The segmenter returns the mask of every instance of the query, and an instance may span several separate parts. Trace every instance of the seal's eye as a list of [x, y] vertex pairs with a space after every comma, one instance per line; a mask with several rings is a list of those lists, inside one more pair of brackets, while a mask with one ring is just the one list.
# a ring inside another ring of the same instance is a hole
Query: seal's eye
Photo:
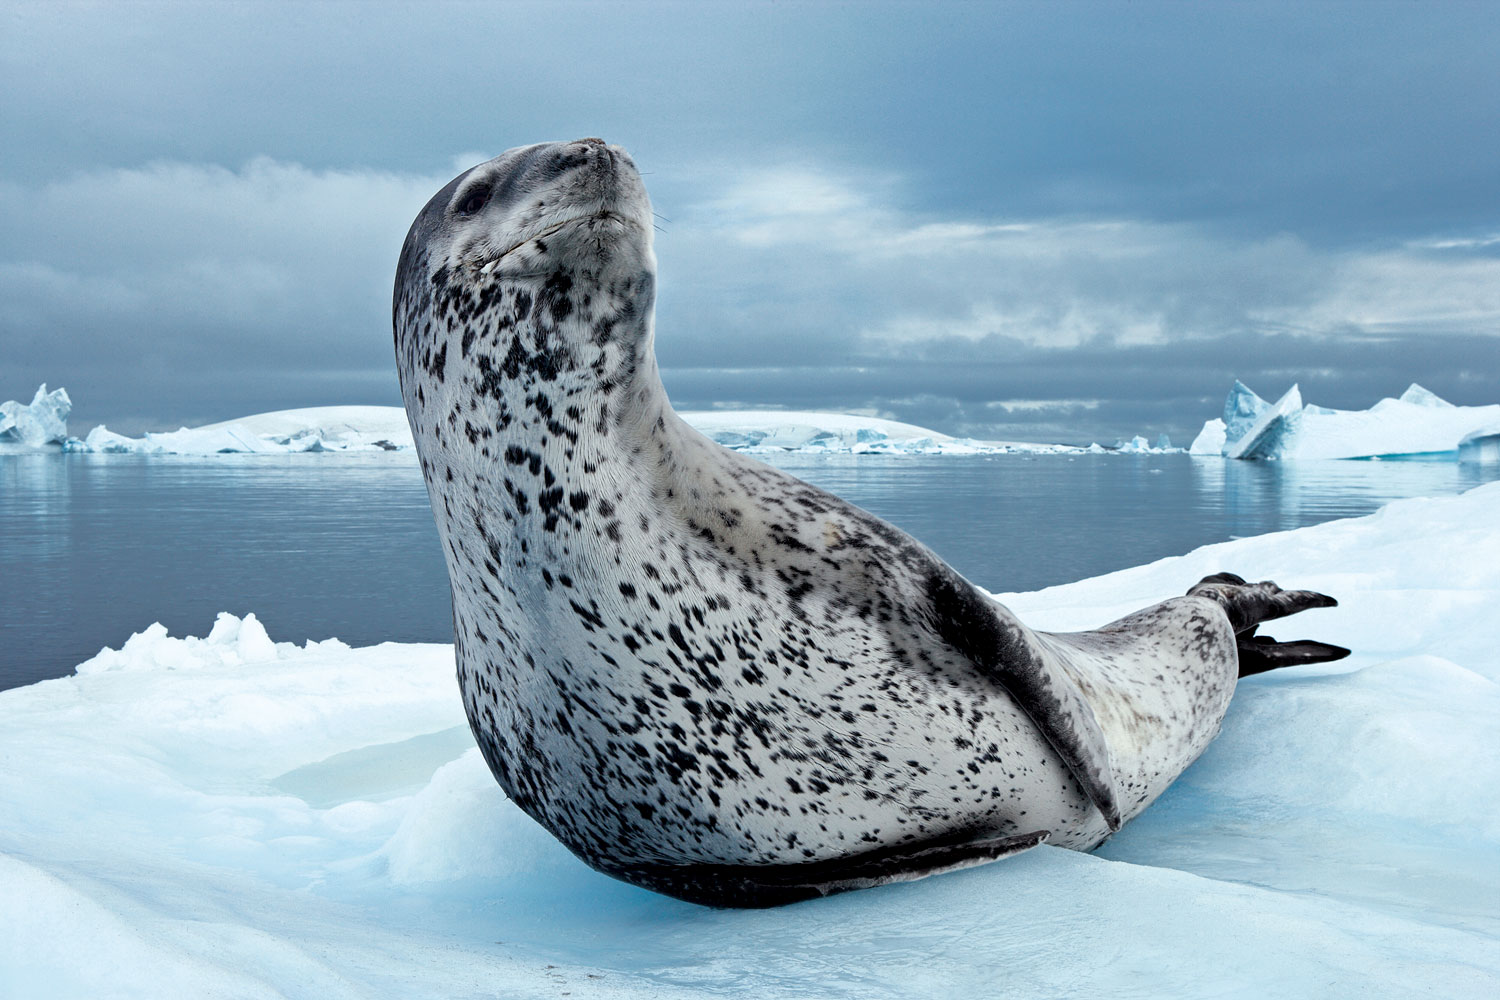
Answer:
[[489, 198], [490, 189], [486, 187], [481, 187], [470, 191], [454, 209], [454, 214], [461, 216], [473, 215], [483, 208]]

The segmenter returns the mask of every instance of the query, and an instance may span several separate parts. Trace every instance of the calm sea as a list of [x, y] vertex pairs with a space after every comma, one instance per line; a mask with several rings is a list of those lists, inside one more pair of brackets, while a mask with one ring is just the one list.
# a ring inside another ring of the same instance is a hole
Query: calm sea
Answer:
[[[175, 635], [205, 635], [218, 611], [255, 612], [277, 641], [336, 636], [356, 646], [383, 641], [450, 641], [448, 582], [419, 469], [411, 454], [326, 454], [197, 458], [94, 455], [0, 456], [0, 689], [62, 675], [106, 645], [117, 647], [132, 633], [160, 620]], [[1128, 567], [1209, 543], [1369, 512], [1393, 498], [1456, 493], [1500, 476], [1500, 470], [1440, 462], [1241, 463], [1181, 456], [1009, 456], [963, 457], [781, 455], [769, 460], [888, 519], [920, 538], [981, 586], [998, 591], [1028, 590]]]

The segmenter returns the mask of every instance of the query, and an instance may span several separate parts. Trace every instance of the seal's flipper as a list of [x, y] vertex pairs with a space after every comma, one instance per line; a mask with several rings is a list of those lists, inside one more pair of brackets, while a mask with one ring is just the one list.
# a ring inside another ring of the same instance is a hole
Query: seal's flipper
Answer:
[[1239, 663], [1239, 678], [1281, 667], [1337, 660], [1349, 655], [1350, 649], [1312, 640], [1278, 642], [1272, 637], [1255, 635], [1260, 623], [1314, 608], [1337, 606], [1337, 601], [1330, 596], [1306, 590], [1284, 591], [1271, 581], [1250, 584], [1233, 573], [1218, 573], [1204, 578], [1188, 591], [1188, 596], [1205, 597], [1215, 601], [1223, 607], [1236, 635]]
[[1221, 573], [1206, 577], [1188, 591], [1188, 596], [1205, 597], [1217, 601], [1224, 609], [1237, 636], [1261, 623], [1315, 608], [1338, 606], [1337, 601], [1330, 596], [1306, 590], [1284, 591], [1273, 582], [1267, 581], [1251, 584], [1235, 574]]
[[603, 868], [607, 873], [687, 901], [717, 907], [760, 908], [787, 904], [853, 890], [906, 881], [987, 863], [1038, 846], [1050, 836], [1046, 830], [1011, 836], [985, 836], [967, 832], [940, 840], [875, 850], [832, 860], [780, 865], [661, 864], [632, 866], [622, 870]]
[[1040, 654], [1035, 635], [1015, 621], [1002, 618], [999, 605], [943, 563], [928, 580], [931, 619], [938, 635], [1008, 693], [1036, 726], [1104, 817], [1112, 833], [1121, 827], [1123, 820], [1107, 744], [1095, 715], [1072, 678]]
[[1254, 632], [1253, 626], [1248, 633], [1237, 637], [1239, 664], [1239, 674], [1241, 678], [1280, 667], [1334, 661], [1348, 656], [1351, 651], [1347, 648], [1311, 640], [1299, 640], [1279, 643], [1271, 637], [1250, 635]]

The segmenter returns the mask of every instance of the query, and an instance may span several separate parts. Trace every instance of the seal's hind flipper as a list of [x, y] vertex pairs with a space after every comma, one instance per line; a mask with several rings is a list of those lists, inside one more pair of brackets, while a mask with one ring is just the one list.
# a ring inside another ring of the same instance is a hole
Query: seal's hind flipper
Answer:
[[1217, 601], [1224, 609], [1237, 636], [1264, 622], [1315, 608], [1338, 606], [1337, 601], [1330, 596], [1306, 590], [1285, 591], [1269, 580], [1251, 584], [1235, 574], [1219, 573], [1204, 578], [1188, 592], [1188, 596], [1206, 597]]
[[1350, 649], [1312, 640], [1278, 642], [1272, 637], [1255, 635], [1260, 623], [1314, 608], [1338, 606], [1334, 598], [1317, 592], [1302, 590], [1284, 591], [1271, 581], [1250, 584], [1233, 573], [1219, 573], [1204, 578], [1188, 592], [1189, 596], [1206, 597], [1219, 603], [1225, 611], [1236, 635], [1239, 660], [1239, 676], [1244, 677], [1280, 667], [1337, 660], [1349, 655]]
[[1350, 650], [1343, 647], [1311, 640], [1302, 640], [1279, 642], [1269, 636], [1256, 636], [1247, 634], [1236, 637], [1239, 660], [1239, 677], [1244, 677], [1281, 667], [1339, 660], [1351, 654]]
[[687, 901], [717, 907], [762, 908], [792, 903], [857, 889], [907, 881], [987, 863], [1035, 847], [1049, 838], [1048, 830], [1010, 836], [976, 835], [968, 831], [939, 840], [877, 849], [832, 860], [776, 865], [661, 864], [632, 866], [627, 870], [603, 870], [626, 880]]

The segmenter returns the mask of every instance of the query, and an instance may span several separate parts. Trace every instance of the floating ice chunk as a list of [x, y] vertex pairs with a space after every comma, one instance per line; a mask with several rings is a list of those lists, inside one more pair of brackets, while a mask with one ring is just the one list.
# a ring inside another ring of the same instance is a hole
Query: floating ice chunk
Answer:
[[146, 452], [149, 448], [149, 442], [134, 439], [109, 431], [106, 426], [101, 424], [91, 429], [84, 439], [68, 438], [64, 443], [64, 450], [74, 452], [118, 453]]
[[1189, 453], [1195, 455], [1222, 455], [1226, 440], [1226, 422], [1220, 418], [1215, 418], [1206, 422], [1189, 448]]
[[1117, 441], [1112, 449], [1103, 449], [1125, 454], [1172, 454], [1181, 453], [1182, 449], [1172, 447], [1169, 435], [1164, 433], [1159, 435], [1155, 445], [1149, 444], [1147, 439], [1141, 435], [1135, 435], [1129, 441], [1122, 439]]
[[0, 403], [0, 446], [9, 450], [41, 448], [53, 444], [61, 444], [67, 437], [66, 423], [71, 411], [71, 401], [65, 389], [61, 387], [49, 392], [44, 382], [36, 391], [29, 406], [13, 400]]
[[[1413, 382], [1398, 398], [1384, 398], [1365, 411], [1346, 411], [1300, 402], [1300, 391], [1295, 406], [1290, 392], [1272, 407], [1237, 380], [1226, 399], [1223, 438], [1218, 452], [1227, 457], [1254, 459], [1370, 458], [1421, 455], [1456, 455], [1461, 438], [1500, 421], [1500, 406], [1456, 406]], [[1220, 434], [1219, 421], [1207, 421], [1192, 448], [1194, 454], [1209, 454]], [[1256, 414], [1254, 420], [1246, 423], [1248, 413]]]
[[1302, 401], [1298, 386], [1294, 385], [1273, 406], [1263, 409], [1253, 424], [1236, 439], [1225, 444], [1225, 456], [1232, 458], [1279, 458], [1283, 456], [1300, 422]]
[[1224, 425], [1226, 443], [1234, 443], [1241, 439], [1250, 428], [1255, 425], [1261, 416], [1271, 405], [1237, 379], [1226, 397], [1221, 421]]

